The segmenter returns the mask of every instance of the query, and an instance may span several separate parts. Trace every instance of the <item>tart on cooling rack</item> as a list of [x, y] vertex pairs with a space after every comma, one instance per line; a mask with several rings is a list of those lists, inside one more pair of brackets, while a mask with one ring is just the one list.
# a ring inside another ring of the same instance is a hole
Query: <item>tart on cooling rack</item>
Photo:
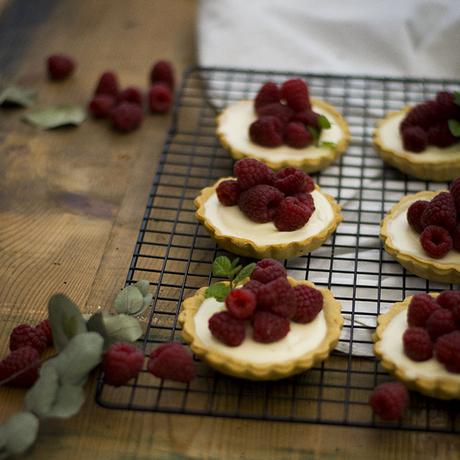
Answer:
[[406, 107], [399, 111], [389, 113], [384, 119], [380, 120], [374, 134], [374, 143], [378, 151], [384, 160], [404, 173], [425, 180], [442, 181], [451, 180], [460, 175], [460, 93], [448, 92], [444, 91], [437, 94], [436, 99], [423, 102], [412, 108]]
[[378, 324], [374, 337], [374, 351], [384, 368], [394, 375], [409, 387], [429, 396], [444, 399], [460, 399], [460, 291], [445, 291], [440, 294], [434, 293], [411, 296], [393, 305], [388, 312], [378, 317]]
[[218, 299], [207, 294], [210, 288], [201, 288], [194, 295], [183, 302], [179, 320], [183, 327], [182, 332], [183, 338], [190, 346], [194, 353], [214, 368], [224, 373], [237, 377], [254, 380], [274, 380], [284, 378], [304, 371], [327, 358], [339, 340], [343, 319], [340, 312], [341, 306], [328, 289], [316, 288], [314, 284], [308, 281], [298, 281], [286, 276], [286, 271], [282, 265], [271, 259], [260, 260], [251, 275], [251, 279], [244, 284], [230, 290], [224, 298]]
[[332, 197], [320, 190], [311, 177], [301, 170], [294, 168], [285, 168], [275, 173], [267, 166], [258, 160], [246, 158], [236, 162], [234, 166], [235, 178], [222, 178], [210, 187], [204, 188], [194, 202], [197, 209], [196, 214], [197, 218], [221, 247], [230, 252], [248, 257], [258, 258], [271, 257], [277, 259], [291, 258], [311, 252], [323, 244], [334, 231], [342, 219], [339, 206]]
[[410, 272], [427, 279], [445, 283], [460, 283], [460, 177], [451, 184], [450, 191], [424, 191], [403, 197], [390, 211], [383, 220], [381, 225], [380, 236], [384, 243], [385, 250]]
[[244, 100], [231, 104], [217, 117], [217, 135], [221, 143], [236, 160], [247, 157], [258, 159], [274, 169], [278, 169], [290, 166], [300, 168], [308, 172], [318, 171], [325, 168], [346, 150], [350, 137], [347, 123], [340, 113], [330, 104], [320, 99], [310, 98], [307, 84], [301, 79], [286, 80], [280, 88], [275, 82], [267, 82], [262, 86], [254, 100]]

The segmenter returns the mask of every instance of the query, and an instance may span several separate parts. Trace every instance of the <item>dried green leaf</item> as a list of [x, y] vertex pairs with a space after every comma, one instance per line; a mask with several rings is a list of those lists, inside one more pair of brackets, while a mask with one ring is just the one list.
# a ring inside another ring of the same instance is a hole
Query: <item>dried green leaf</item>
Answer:
[[4, 424], [0, 426], [0, 452], [5, 451], [11, 455], [15, 455], [25, 452], [35, 441], [38, 433], [39, 421], [37, 417], [30, 412], [19, 412], [10, 417]]
[[43, 108], [27, 113], [23, 116], [23, 120], [31, 124], [39, 127], [43, 129], [51, 129], [63, 126], [72, 125], [79, 125], [86, 119], [86, 112], [82, 107], [75, 105], [58, 105]]
[[150, 283], [148, 280], [139, 280], [139, 281], [134, 284], [134, 285], [141, 293], [144, 297], [148, 295], [148, 290]]
[[85, 400], [85, 393], [81, 385], [76, 385], [64, 384], [58, 388], [57, 394], [53, 405], [50, 411], [46, 415], [47, 418], [68, 418], [78, 413]]
[[206, 291], [205, 292], [205, 298], [212, 298], [210, 297], [216, 298], [216, 300], [221, 302], [225, 300], [225, 298], [230, 291], [231, 289], [230, 285], [225, 283], [215, 283], [208, 287]]
[[460, 122], [454, 119], [449, 119], [448, 122], [449, 129], [453, 136], [458, 137], [460, 137]]
[[40, 377], [31, 389], [27, 393], [25, 399], [26, 408], [41, 418], [46, 417], [52, 408], [57, 396], [57, 394], [59, 387], [59, 376], [55, 365], [46, 363], [40, 370]]
[[131, 316], [123, 314], [115, 315], [103, 314], [103, 320], [106, 333], [106, 341], [112, 343], [120, 341], [129, 342], [134, 342], [142, 336], [142, 329], [138, 320]]
[[0, 106], [11, 106], [30, 107], [35, 101], [37, 97], [37, 92], [33, 89], [19, 86], [15, 85], [5, 87], [0, 90]]
[[252, 271], [255, 269], [256, 265], [255, 263], [250, 263], [241, 269], [241, 270], [237, 275], [234, 280], [234, 284], [236, 285], [243, 280], [251, 275]]
[[135, 286], [126, 286], [123, 290], [119, 292], [114, 302], [114, 306], [115, 310], [119, 313], [124, 313], [132, 315], [138, 314], [142, 309], [144, 305], [144, 298], [142, 292]]
[[320, 128], [323, 129], [329, 129], [331, 126], [330, 122], [326, 116], [321, 114], [322, 115], [319, 115], [317, 122]]
[[228, 257], [224, 256], [218, 256], [214, 261], [212, 265], [212, 272], [214, 276], [223, 277], [227, 277], [232, 270], [233, 268], [232, 263]]

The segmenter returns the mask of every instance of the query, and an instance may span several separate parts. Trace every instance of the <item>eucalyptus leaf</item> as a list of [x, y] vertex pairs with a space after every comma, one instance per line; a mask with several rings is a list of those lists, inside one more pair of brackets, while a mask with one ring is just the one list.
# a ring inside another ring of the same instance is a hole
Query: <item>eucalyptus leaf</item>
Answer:
[[333, 142], [327, 141], [323, 141], [319, 143], [319, 147], [321, 147], [332, 148], [332, 149], [337, 147], [337, 144]]
[[134, 285], [141, 293], [144, 297], [148, 295], [148, 290], [150, 283], [148, 280], [138, 280]]
[[104, 314], [103, 317], [104, 326], [106, 331], [106, 339], [111, 343], [120, 341], [123, 342], [134, 342], [142, 336], [142, 329], [138, 320], [131, 316], [123, 314], [115, 315]]
[[87, 320], [87, 325], [88, 331], [98, 333], [105, 339], [107, 332], [104, 325], [103, 314], [102, 312], [98, 312], [94, 314]]
[[232, 267], [232, 263], [228, 257], [224, 256], [218, 256], [214, 261], [212, 265], [212, 272], [214, 276], [223, 277], [227, 277], [232, 270], [233, 266]]
[[454, 119], [449, 119], [448, 122], [449, 129], [453, 136], [458, 137], [460, 137], [460, 122]]
[[30, 107], [35, 101], [37, 97], [37, 92], [33, 89], [19, 86], [15, 85], [5, 87], [0, 90], [0, 106], [5, 105], [11, 105], [23, 107]]
[[46, 415], [47, 418], [68, 418], [78, 413], [85, 400], [85, 392], [81, 385], [73, 385], [65, 384], [59, 387], [54, 403], [50, 411]]
[[114, 302], [114, 306], [115, 310], [119, 313], [125, 313], [133, 315], [141, 311], [144, 305], [144, 298], [142, 292], [135, 286], [127, 286], [118, 294]]
[[25, 405], [28, 410], [34, 413], [41, 418], [46, 417], [50, 411], [56, 399], [59, 387], [59, 376], [56, 367], [53, 365], [47, 365], [47, 363], [40, 369], [40, 377], [31, 389], [27, 393], [25, 399]]
[[57, 105], [43, 108], [27, 113], [23, 116], [23, 120], [31, 124], [39, 127], [43, 129], [51, 129], [63, 126], [72, 125], [79, 125], [86, 119], [86, 113], [84, 109], [77, 105]]
[[141, 311], [138, 314], [142, 313], [144, 311], [151, 306], [153, 298], [153, 295], [150, 293], [144, 297], [143, 307]]
[[205, 294], [205, 298], [212, 298], [210, 297], [216, 298], [216, 300], [221, 302], [225, 300], [225, 298], [230, 291], [231, 289], [230, 285], [227, 283], [214, 283], [206, 289]]
[[250, 263], [241, 269], [241, 270], [237, 275], [234, 280], [235, 285], [242, 281], [246, 278], [250, 276], [253, 270], [255, 269], [256, 265], [255, 263]]
[[53, 337], [54, 346], [58, 351], [62, 351], [66, 346], [71, 338], [87, 331], [86, 322], [76, 306], [68, 297], [63, 294], [56, 294], [51, 297], [48, 303], [48, 315]]
[[321, 114], [322, 115], [319, 115], [317, 123], [321, 129], [327, 129], [331, 128], [331, 126], [330, 122], [326, 116]]
[[0, 426], [0, 446], [10, 454], [15, 455], [25, 452], [35, 441], [37, 437], [39, 425], [39, 421], [37, 417], [30, 412], [19, 412], [10, 417], [4, 424]]

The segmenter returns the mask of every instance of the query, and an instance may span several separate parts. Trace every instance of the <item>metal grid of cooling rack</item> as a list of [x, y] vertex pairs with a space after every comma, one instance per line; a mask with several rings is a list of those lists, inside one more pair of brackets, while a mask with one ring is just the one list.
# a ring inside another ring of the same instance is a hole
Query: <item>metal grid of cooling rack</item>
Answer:
[[[408, 273], [382, 250], [379, 238], [379, 223], [385, 214], [403, 195], [425, 189], [435, 189], [447, 185], [413, 180], [384, 165], [372, 147], [372, 133], [376, 120], [404, 105], [421, 101], [444, 89], [458, 89], [459, 82], [447, 81], [305, 74], [312, 95], [334, 104], [348, 121], [352, 137], [351, 145], [340, 160], [313, 178], [342, 205], [344, 220], [335, 233], [323, 246], [311, 254], [284, 262], [290, 275], [330, 288], [340, 301], [346, 321], [338, 347], [326, 362], [296, 377], [275, 382], [259, 383], [225, 377], [198, 360], [198, 377], [189, 384], [161, 381], [144, 370], [134, 382], [116, 389], [99, 381], [96, 398], [99, 404], [109, 408], [285, 421], [318, 423], [460, 433], [459, 405], [438, 401], [415, 394], [411, 395], [411, 408], [399, 423], [381, 423], [373, 416], [367, 403], [370, 393], [377, 384], [390, 379], [373, 357], [371, 336], [378, 314], [410, 294], [447, 288], [437, 283], [431, 283]], [[193, 200], [202, 188], [231, 173], [232, 161], [215, 136], [215, 117], [219, 110], [234, 101], [253, 96], [263, 82], [269, 79], [279, 82], [291, 77], [290, 73], [249, 71], [217, 68], [194, 68], [185, 75], [174, 113], [172, 126], [168, 135], [151, 191], [127, 279], [127, 285], [143, 278], [150, 280], [154, 294], [152, 311], [145, 318], [147, 333], [140, 343], [146, 355], [161, 343], [181, 340], [177, 318], [182, 299], [192, 295], [196, 289], [212, 282], [211, 265], [214, 258], [222, 253], [195, 218]]]

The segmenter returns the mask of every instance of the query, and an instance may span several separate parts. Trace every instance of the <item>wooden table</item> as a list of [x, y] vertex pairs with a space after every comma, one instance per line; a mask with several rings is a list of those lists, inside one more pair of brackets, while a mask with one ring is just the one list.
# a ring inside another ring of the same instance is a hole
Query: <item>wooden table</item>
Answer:
[[[21, 110], [2, 110], [0, 128], [0, 349], [6, 353], [9, 330], [21, 322], [35, 322], [44, 317], [49, 296], [58, 291], [66, 293], [85, 311], [91, 311], [98, 305], [109, 305], [124, 282], [152, 178], [170, 120], [169, 116], [147, 116], [140, 130], [126, 136], [111, 132], [106, 123], [89, 120], [78, 128], [44, 132], [20, 122]], [[198, 3], [191, 0], [110, 1], [0, 0], [0, 61], [3, 77], [39, 89], [39, 103], [72, 102], [86, 104], [100, 73], [107, 69], [116, 70], [124, 86], [131, 84], [145, 86], [148, 71], [153, 61], [165, 57], [174, 61], [178, 74], [195, 61], [195, 27]], [[349, 459], [459, 459], [460, 443], [458, 436], [282, 423], [277, 423], [106, 410], [94, 403], [94, 381], [87, 388], [88, 398], [81, 412], [70, 420], [42, 423], [38, 443], [25, 457], [50, 460], [66, 458], [105, 459]], [[69, 81], [51, 84], [45, 77], [44, 58], [52, 52], [65, 52], [75, 57], [79, 70]], [[18, 389], [0, 388], [0, 421], [21, 407], [24, 392]]]

